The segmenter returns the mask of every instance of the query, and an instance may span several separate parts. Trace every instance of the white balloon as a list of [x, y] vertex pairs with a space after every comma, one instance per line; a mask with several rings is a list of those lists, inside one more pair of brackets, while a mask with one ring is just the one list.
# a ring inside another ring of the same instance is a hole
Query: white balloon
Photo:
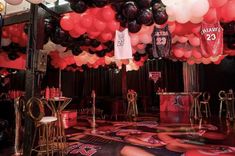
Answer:
[[11, 40], [8, 38], [1, 38], [1, 42], [2, 46], [7, 46], [11, 44]]
[[180, 23], [185, 23], [189, 21], [191, 17], [191, 15], [190, 8], [185, 4], [180, 4], [182, 5], [177, 5], [175, 6], [176, 12], [175, 17], [176, 15], [176, 21]]
[[29, 2], [34, 4], [38, 4], [44, 2], [44, 0], [26, 0]]
[[192, 4], [193, 6], [191, 10], [192, 16], [195, 17], [201, 17], [205, 15], [209, 9], [209, 4], [208, 0], [198, 0], [196, 1]]
[[177, 2], [177, 0], [161, 0], [164, 5], [169, 6], [170, 6]]
[[197, 24], [203, 21], [203, 17], [191, 17], [190, 21], [195, 24]]
[[58, 0], [44, 0], [48, 3], [54, 3]]
[[175, 21], [175, 15], [177, 10], [177, 6], [175, 5], [170, 5], [172, 6], [167, 6], [166, 8], [166, 12], [168, 16], [168, 21]]
[[57, 51], [61, 53], [65, 51], [67, 48], [60, 45], [61, 44], [56, 44], [55, 47]]
[[24, 1], [22, 0], [5, 0], [6, 3], [13, 5], [18, 5]]

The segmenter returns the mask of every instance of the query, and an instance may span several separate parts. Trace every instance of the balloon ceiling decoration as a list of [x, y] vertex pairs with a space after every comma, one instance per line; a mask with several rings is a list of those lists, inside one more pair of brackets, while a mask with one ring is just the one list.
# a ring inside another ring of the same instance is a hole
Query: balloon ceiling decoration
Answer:
[[6, 52], [9, 60], [13, 61], [21, 56], [24, 56], [26, 52], [26, 48], [28, 40], [28, 37], [25, 31], [26, 28], [27, 30], [27, 24], [23, 23], [21, 24], [16, 24], [9, 26], [4, 27], [2, 31], [2, 35], [1, 40], [2, 51]]
[[[123, 64], [127, 65], [127, 70], [138, 70], [144, 63], [148, 59], [154, 59], [153, 54], [152, 35], [154, 27], [162, 28], [168, 25], [172, 38], [172, 47], [170, 59], [175, 60], [185, 61], [191, 64], [197, 64], [202, 63], [207, 64], [212, 63], [219, 64], [222, 59], [227, 55], [234, 55], [235, 43], [234, 31], [235, 11], [235, 0], [186, 0], [129, 0], [125, 1], [107, 0], [68, 0], [70, 6], [73, 12], [62, 14], [58, 21], [58, 17], [45, 20], [45, 42], [44, 49], [50, 52], [51, 59], [51, 64], [56, 68], [82, 71], [86, 68], [97, 68], [100, 66], [107, 66], [115, 68], [121, 68]], [[224, 35], [225, 47], [224, 53], [220, 53], [213, 55], [204, 54], [200, 48], [201, 44], [200, 33], [202, 23], [206, 23], [213, 24], [218, 22], [219, 21], [224, 28]], [[123, 31], [126, 27], [129, 31], [133, 55], [133, 59], [125, 60], [114, 60], [114, 39], [116, 30]], [[8, 4], [18, 5], [22, 0], [16, 3], [16, 0], [5, 0]], [[40, 3], [44, 0], [27, 0], [31, 3], [42, 5]], [[14, 39], [18, 45], [23, 44], [17, 42], [17, 39], [10, 37], [12, 43]], [[46, 2], [52, 3], [56, 0], [46, 0]], [[2, 40], [7, 45], [8, 40]]]

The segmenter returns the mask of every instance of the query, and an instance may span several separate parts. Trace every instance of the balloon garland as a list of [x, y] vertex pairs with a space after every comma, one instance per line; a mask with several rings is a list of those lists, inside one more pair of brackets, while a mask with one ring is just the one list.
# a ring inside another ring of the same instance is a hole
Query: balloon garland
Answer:
[[[101, 0], [68, 0], [70, 7], [74, 12], [58, 15], [49, 10], [43, 5], [41, 0], [28, 0], [29, 3], [37, 4], [47, 10], [54, 18], [45, 20], [45, 39], [45, 46], [52, 51], [52, 64], [60, 68], [64, 69], [72, 64], [75, 64], [80, 67], [87, 63], [86, 67], [96, 68], [103, 65], [108, 65], [114, 63], [119, 69], [123, 63], [138, 69], [143, 64], [146, 59], [154, 59], [152, 48], [152, 40], [151, 36], [154, 26], [162, 27], [168, 24], [170, 31], [173, 36], [172, 42], [173, 44], [171, 56], [170, 58], [175, 60], [186, 61], [190, 64], [199, 63], [207, 64], [212, 62], [217, 64], [227, 55], [234, 55], [233, 49], [235, 49], [234, 27], [235, 15], [234, 11], [235, 7], [235, 2], [232, 0], [191, 0], [184, 2], [181, 0], [164, 0], [160, 1], [152, 0], [133, 0], [123, 1]], [[218, 21], [223, 22], [224, 31], [225, 49], [224, 55], [212, 56], [206, 54], [201, 51], [199, 47], [201, 44], [199, 37], [201, 22], [214, 23]], [[131, 39], [131, 43], [133, 51], [133, 61], [128, 61], [124, 60], [118, 61], [113, 59], [113, 45], [114, 31], [128, 28]], [[27, 33], [21, 34], [18, 32], [27, 32], [27, 24], [18, 30], [14, 27], [5, 29], [8, 31], [3, 31], [2, 40], [3, 50], [8, 51], [11, 49], [19, 49], [13, 52], [9, 53], [9, 58], [13, 60], [18, 56], [12, 55], [17, 53], [16, 51], [26, 51], [19, 48], [25, 47], [27, 43]], [[19, 1], [5, 0], [8, 4], [17, 5], [23, 1]], [[56, 0], [47, 0], [48, 3], [54, 3]], [[60, 63], [55, 63], [59, 60], [65, 61]], [[82, 60], [87, 58], [87, 61]]]

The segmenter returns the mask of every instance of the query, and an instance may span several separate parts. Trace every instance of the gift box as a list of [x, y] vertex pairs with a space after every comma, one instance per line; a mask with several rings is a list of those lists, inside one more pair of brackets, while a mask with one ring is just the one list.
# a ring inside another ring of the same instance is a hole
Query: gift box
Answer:
[[66, 110], [61, 112], [63, 113], [61, 114], [62, 118], [63, 125], [65, 129], [69, 128], [76, 125], [77, 123], [77, 110]]

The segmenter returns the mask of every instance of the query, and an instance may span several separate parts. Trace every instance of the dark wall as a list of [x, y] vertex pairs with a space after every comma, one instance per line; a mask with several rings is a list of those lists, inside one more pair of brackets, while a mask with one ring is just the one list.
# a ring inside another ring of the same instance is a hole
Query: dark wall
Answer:
[[233, 57], [229, 56], [231, 57], [227, 57], [218, 65], [214, 64], [204, 65], [200, 65], [200, 90], [203, 91], [208, 91], [212, 94], [211, 99], [211, 106], [214, 111], [218, 111], [219, 107], [219, 101], [218, 92], [221, 90], [229, 91], [227, 90], [232, 89], [235, 91], [235, 57]]

